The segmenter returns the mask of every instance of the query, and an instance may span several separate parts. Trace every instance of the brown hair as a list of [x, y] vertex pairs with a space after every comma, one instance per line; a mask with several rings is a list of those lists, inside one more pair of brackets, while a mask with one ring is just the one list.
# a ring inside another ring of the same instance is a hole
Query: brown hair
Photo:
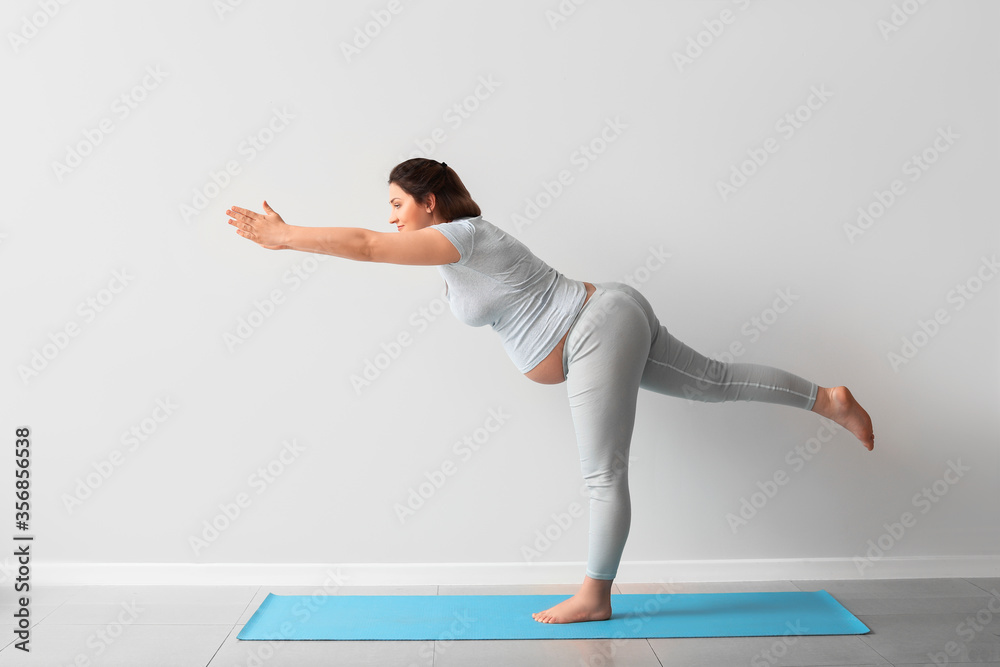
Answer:
[[419, 205], [426, 205], [429, 194], [434, 193], [436, 200], [435, 209], [439, 211], [443, 219], [448, 222], [461, 218], [481, 216], [480, 209], [454, 170], [445, 163], [431, 159], [418, 157], [409, 159], [396, 165], [390, 172], [388, 184], [394, 183], [405, 192], [413, 197]]

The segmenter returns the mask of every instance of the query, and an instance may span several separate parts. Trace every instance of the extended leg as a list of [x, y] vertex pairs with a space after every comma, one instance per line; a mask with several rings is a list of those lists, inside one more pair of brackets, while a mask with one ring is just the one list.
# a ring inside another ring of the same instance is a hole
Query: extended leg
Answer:
[[652, 344], [641, 382], [642, 388], [662, 394], [709, 402], [737, 401], [741, 400], [774, 403], [811, 410], [818, 394], [818, 385], [782, 369], [760, 364], [724, 362], [706, 357], [677, 339], [660, 324]]
[[744, 363], [728, 363], [706, 357], [677, 339], [659, 322], [650, 304], [640, 292], [623, 283], [613, 283], [613, 288], [630, 295], [644, 311], [651, 333], [650, 350], [640, 387], [654, 392], [696, 400], [711, 402], [746, 400], [781, 404], [813, 411], [836, 422], [850, 431], [871, 451], [875, 445], [871, 418], [855, 399], [847, 387], [823, 387], [782, 369], [760, 364]]

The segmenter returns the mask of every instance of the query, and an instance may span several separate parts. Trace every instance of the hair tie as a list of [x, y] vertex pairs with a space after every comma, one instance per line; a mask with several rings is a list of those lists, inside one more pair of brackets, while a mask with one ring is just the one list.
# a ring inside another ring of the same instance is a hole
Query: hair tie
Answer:
[[446, 168], [447, 166], [446, 162], [441, 162], [441, 164], [442, 168]]

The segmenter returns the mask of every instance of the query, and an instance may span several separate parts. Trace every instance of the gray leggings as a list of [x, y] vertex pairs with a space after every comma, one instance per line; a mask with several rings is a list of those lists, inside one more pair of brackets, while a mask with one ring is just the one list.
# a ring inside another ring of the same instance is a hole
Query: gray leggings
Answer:
[[577, 437], [583, 476], [589, 491], [590, 505], [589, 551], [586, 575], [594, 579], [614, 580], [630, 527], [631, 509], [628, 482], [628, 459], [639, 387], [662, 394], [709, 402], [746, 400], [780, 404], [811, 410], [817, 396], [817, 385], [787, 371], [764, 365], [745, 363], [727, 363], [705, 357], [672, 336], [658, 320], [644, 295], [622, 282], [595, 283], [595, 291], [570, 326], [563, 353], [563, 366], [573, 423]]

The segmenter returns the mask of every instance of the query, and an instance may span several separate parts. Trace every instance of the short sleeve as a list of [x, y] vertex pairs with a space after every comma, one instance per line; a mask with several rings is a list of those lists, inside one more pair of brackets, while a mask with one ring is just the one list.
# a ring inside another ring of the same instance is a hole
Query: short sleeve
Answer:
[[436, 224], [431, 227], [441, 232], [458, 250], [460, 254], [460, 259], [452, 264], [466, 264], [473, 251], [474, 247], [475, 226], [470, 219], [461, 219], [450, 222]]

